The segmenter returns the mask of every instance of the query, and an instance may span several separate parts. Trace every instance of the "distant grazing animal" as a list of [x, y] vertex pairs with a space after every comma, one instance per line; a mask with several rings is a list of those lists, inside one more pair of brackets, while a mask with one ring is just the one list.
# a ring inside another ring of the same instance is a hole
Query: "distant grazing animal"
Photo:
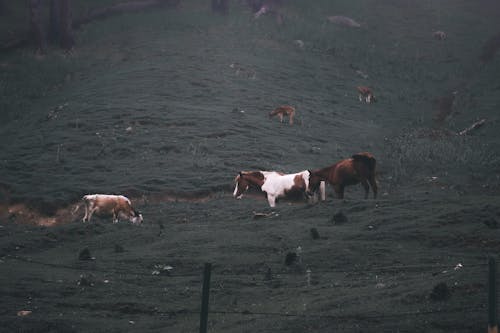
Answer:
[[326, 18], [329, 22], [340, 25], [351, 27], [361, 27], [361, 25], [357, 22], [351, 18], [344, 16], [330, 16]]
[[128, 219], [135, 224], [143, 223], [143, 218], [141, 214], [132, 208], [131, 202], [127, 197], [120, 195], [93, 194], [83, 196], [82, 200], [83, 200], [85, 207], [85, 215], [83, 218], [83, 222], [89, 222], [93, 214], [102, 215], [112, 215], [113, 219], [113, 223], [117, 223], [120, 217]]
[[336, 193], [339, 198], [344, 198], [344, 191], [346, 186], [361, 183], [365, 190], [365, 199], [367, 199], [369, 194], [369, 187], [371, 186], [375, 199], [378, 191], [377, 183], [375, 179], [376, 164], [376, 160], [372, 154], [367, 152], [354, 154], [351, 158], [342, 160], [328, 167], [311, 171], [310, 170], [309, 187], [310, 195], [317, 191], [321, 181], [325, 181], [332, 185]]
[[447, 34], [443, 31], [437, 31], [433, 32], [433, 37], [438, 40], [445, 40], [447, 38]]
[[276, 17], [278, 24], [283, 24], [283, 17], [280, 12], [280, 8], [282, 4], [282, 0], [247, 0], [247, 2], [250, 6], [254, 12], [254, 18], [256, 19], [265, 14], [270, 13], [274, 13]]
[[366, 103], [376, 102], [376, 99], [371, 88], [364, 86], [358, 86], [357, 89], [359, 93], [359, 101], [361, 101], [365, 100]]
[[284, 117], [287, 116], [289, 117], [289, 124], [293, 126], [295, 113], [295, 108], [292, 106], [287, 105], [283, 105], [276, 108], [272, 111], [269, 114], [269, 118], [271, 118], [277, 115], [281, 121], [279, 122], [283, 122]]
[[298, 173], [290, 174], [285, 174], [274, 171], [243, 171], [238, 174], [235, 179], [236, 185], [233, 194], [235, 198], [240, 199], [245, 191], [251, 187], [256, 188], [266, 193], [270, 207], [275, 207], [276, 198], [290, 196], [305, 196], [308, 191], [309, 181], [310, 176], [309, 171], [305, 170]]

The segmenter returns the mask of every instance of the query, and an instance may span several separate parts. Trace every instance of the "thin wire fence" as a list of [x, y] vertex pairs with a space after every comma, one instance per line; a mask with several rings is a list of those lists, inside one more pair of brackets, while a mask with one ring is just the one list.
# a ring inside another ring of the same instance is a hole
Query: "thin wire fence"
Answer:
[[[320, 288], [321, 284], [311, 285], [303, 271], [282, 271], [274, 273], [270, 276], [264, 272], [232, 272], [223, 270], [214, 274], [215, 278], [212, 282], [214, 287], [213, 292], [217, 295], [218, 299], [215, 309], [209, 310], [210, 315], [269, 317], [298, 318], [337, 320], [370, 320], [375, 319], [379, 320], [415, 316], [426, 316], [442, 314], [469, 313], [485, 312], [486, 307], [483, 305], [396, 312], [389, 313], [385, 312], [340, 314], [310, 313], [301, 313], [289, 311], [253, 311], [245, 309], [240, 310], [219, 308], [219, 297], [221, 292], [232, 294], [231, 289], [241, 292], [248, 289], [263, 287], [267, 289], [286, 290], [308, 290], [308, 288], [316, 287]], [[427, 264], [417, 265], [408, 265], [373, 266], [368, 268], [361, 268], [350, 271], [343, 269], [326, 269], [314, 271], [315, 276], [322, 277], [340, 274], [351, 282], [360, 286], [366, 285], [365, 281], [375, 281], [373, 276], [360, 276], [359, 273], [401, 272], [406, 274], [405, 278], [409, 278], [412, 280], [421, 279], [421, 275], [416, 277], [408, 276], [407, 272], [412, 272], [432, 274], [428, 271], [445, 272], [453, 272], [453, 265], [441, 264]], [[49, 263], [20, 256], [3, 258], [6, 260], [13, 260], [55, 269], [65, 269], [84, 272], [126, 276], [156, 278], [163, 282], [176, 278], [189, 279], [190, 283], [201, 283], [203, 276], [202, 272], [196, 273], [155, 274], [128, 270], [102, 269], [83, 264], [79, 265], [70, 265]], [[162, 309], [159, 305], [153, 314], [169, 317], [200, 315], [199, 308], [187, 309], [183, 308], [174, 310], [168, 309]], [[478, 276], [484, 277], [488, 262], [463, 265], [468, 269], [485, 268], [478, 270]], [[271, 286], [273, 280], [280, 280], [280, 284], [276, 286]], [[356, 276], [356, 281], [352, 281], [352, 276]], [[285, 281], [285, 277], [291, 281]], [[120, 282], [119, 278], [114, 282]]]

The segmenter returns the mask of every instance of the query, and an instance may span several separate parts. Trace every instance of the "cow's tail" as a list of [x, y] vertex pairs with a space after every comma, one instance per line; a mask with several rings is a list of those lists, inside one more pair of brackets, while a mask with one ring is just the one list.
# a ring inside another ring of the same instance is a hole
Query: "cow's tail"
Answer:
[[376, 160], [374, 156], [370, 153], [365, 152], [361, 153], [353, 154], [352, 158], [356, 161], [356, 160], [361, 162], [368, 166], [371, 175], [374, 176], [376, 171]]

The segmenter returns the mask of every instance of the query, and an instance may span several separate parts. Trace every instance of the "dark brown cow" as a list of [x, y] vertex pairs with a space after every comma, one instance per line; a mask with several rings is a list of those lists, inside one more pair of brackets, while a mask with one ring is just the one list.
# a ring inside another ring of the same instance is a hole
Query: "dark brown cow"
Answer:
[[321, 181], [325, 181], [332, 185], [336, 193], [339, 198], [344, 198], [344, 191], [346, 186], [353, 185], [361, 183], [365, 191], [365, 199], [368, 198], [370, 185], [374, 194], [374, 199], [377, 196], [378, 188], [375, 178], [376, 164], [376, 160], [372, 154], [367, 152], [354, 154], [351, 158], [342, 160], [328, 167], [311, 171], [310, 170], [309, 188], [310, 194], [317, 192]]

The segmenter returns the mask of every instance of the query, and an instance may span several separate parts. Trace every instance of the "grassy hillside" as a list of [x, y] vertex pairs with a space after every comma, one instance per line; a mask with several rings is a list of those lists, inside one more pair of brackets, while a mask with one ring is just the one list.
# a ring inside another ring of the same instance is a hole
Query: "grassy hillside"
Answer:
[[[216, 263], [211, 326], [212, 332], [228, 332], [376, 331], [472, 332], [485, 329], [486, 257], [500, 248], [498, 239], [500, 167], [498, 106], [500, 102], [499, 54], [485, 64], [478, 59], [485, 41], [500, 31], [497, 20], [498, 6], [494, 1], [314, 1], [289, 0], [281, 11], [285, 19], [280, 26], [271, 14], [256, 20], [241, 1], [233, 1], [227, 17], [211, 13], [208, 1], [184, 1], [179, 8], [162, 8], [117, 15], [87, 24], [75, 31], [76, 47], [68, 54], [53, 45], [44, 56], [36, 56], [29, 46], [0, 53], [0, 179], [5, 203], [1, 208], [0, 267], [2, 292], [7, 296], [0, 310], [0, 322], [10, 330], [59, 331], [159, 331], [188, 332], [197, 331], [201, 266], [207, 260]], [[270, 212], [265, 201], [251, 196], [238, 201], [231, 197], [234, 176], [241, 170], [268, 169], [290, 172], [326, 166], [360, 151], [370, 151], [377, 157], [380, 198], [363, 201], [361, 185], [347, 188], [345, 202], [334, 199], [331, 189], [324, 204], [278, 202], [277, 213], [266, 219], [253, 219], [253, 212]], [[105, 219], [83, 226], [80, 215], [61, 214], [52, 229], [21, 223], [38, 221], [26, 212], [8, 213], [14, 202], [36, 208], [50, 219], [59, 208], [71, 207], [84, 194], [96, 192], [127, 193], [144, 213], [146, 223], [139, 228], [126, 223], [112, 225]], [[26, 9], [9, 2], [0, 21], [2, 33], [19, 34], [27, 27]], [[279, 104], [291, 104], [297, 108], [297, 122], [293, 127], [266, 116]], [[374, 105], [359, 102], [356, 88], [359, 84], [372, 87], [378, 100]], [[331, 15], [346, 15], [361, 23], [360, 29], [336, 25], [325, 19]], [[91, 8], [117, 2], [74, 1], [75, 18]], [[447, 283], [452, 297], [435, 301], [429, 295], [439, 282]], [[283, 265], [285, 255], [300, 248], [302, 261], [290, 267]], [[465, 137], [454, 134], [484, 117], [486, 124]], [[172, 277], [151, 275], [157, 264], [174, 266]], [[87, 246], [97, 260], [88, 262], [78, 260], [78, 253]], [[15, 311], [28, 308], [34, 312], [29, 318], [16, 318]], [[318, 273], [312, 286], [304, 280], [307, 269]], [[341, 211], [349, 221], [340, 225], [331, 218]], [[447, 32], [446, 40], [436, 40], [432, 35], [437, 29]], [[95, 284], [81, 287], [81, 276], [91, 277]], [[312, 240], [309, 231], [317, 227], [322, 238]], [[447, 106], [438, 101], [452, 97], [454, 102]], [[275, 280], [265, 277], [270, 268]], [[465, 270], [452, 270], [460, 262]]]

